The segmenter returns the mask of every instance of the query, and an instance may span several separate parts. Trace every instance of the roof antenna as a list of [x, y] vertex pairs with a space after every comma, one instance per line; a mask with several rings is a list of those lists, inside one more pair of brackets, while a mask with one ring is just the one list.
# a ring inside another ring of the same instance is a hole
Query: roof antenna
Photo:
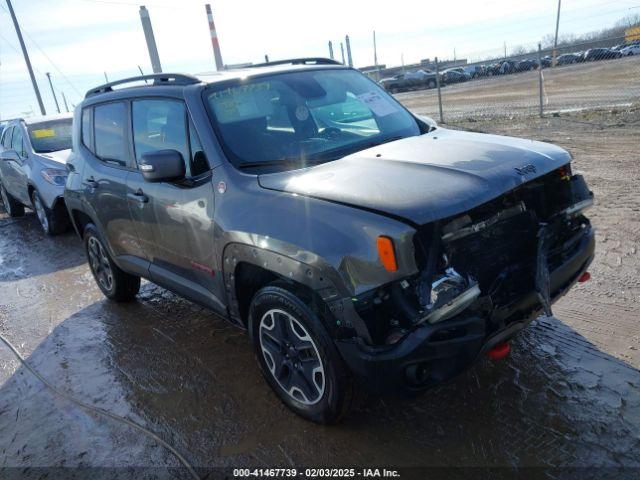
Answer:
[[[138, 69], [139, 69], [141, 75], [144, 76], [143, 70], [142, 69], [140, 65], [138, 65]], [[148, 81], [145, 79], [144, 78], [145, 84], [148, 84]]]

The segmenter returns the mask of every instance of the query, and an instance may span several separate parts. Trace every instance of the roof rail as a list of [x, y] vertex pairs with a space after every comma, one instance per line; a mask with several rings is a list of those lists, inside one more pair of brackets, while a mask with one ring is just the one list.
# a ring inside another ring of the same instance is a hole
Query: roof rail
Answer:
[[273, 61], [251, 65], [250, 69], [251, 68], [258, 67], [266, 67], [270, 66], [291, 64], [292, 65], [305, 65], [309, 64], [322, 65], [343, 65], [342, 63], [332, 59], [320, 57], [307, 57], [305, 58], [298, 58], [281, 60]]
[[94, 88], [90, 90], [86, 93], [85, 98], [99, 94], [113, 91], [113, 86], [142, 81], [153, 80], [153, 85], [190, 85], [200, 83], [200, 80], [195, 76], [184, 74], [162, 73], [157, 73], [127, 78], [107, 83]]

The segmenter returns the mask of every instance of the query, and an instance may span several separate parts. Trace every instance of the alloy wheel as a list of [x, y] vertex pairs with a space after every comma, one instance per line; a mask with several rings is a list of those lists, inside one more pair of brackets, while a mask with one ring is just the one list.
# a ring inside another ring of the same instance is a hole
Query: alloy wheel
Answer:
[[2, 199], [4, 206], [5, 210], [9, 215], [10, 213], [10, 204], [6, 190], [3, 185], [0, 185], [0, 195]]
[[33, 202], [37, 217], [45, 233], [48, 233], [49, 229], [49, 222], [45, 211], [39, 196], [37, 192], [34, 192], [33, 197]]
[[307, 329], [289, 313], [278, 309], [271, 309], [262, 316], [259, 327], [259, 337], [261, 350], [266, 364], [271, 374], [281, 388], [292, 398], [305, 405], [313, 405], [319, 402], [324, 394], [325, 386], [325, 371], [318, 349]]
[[97, 238], [92, 236], [88, 242], [88, 253], [91, 269], [96, 279], [103, 288], [108, 291], [111, 291], [113, 287], [113, 274], [109, 260], [102, 245]]

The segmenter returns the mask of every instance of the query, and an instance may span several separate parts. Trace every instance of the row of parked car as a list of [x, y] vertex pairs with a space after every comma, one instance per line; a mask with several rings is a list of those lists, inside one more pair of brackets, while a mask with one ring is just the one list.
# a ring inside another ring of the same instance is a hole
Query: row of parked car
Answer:
[[[440, 72], [440, 84], [444, 85], [465, 82], [476, 78], [510, 74], [538, 69], [540, 65], [544, 68], [552, 67], [553, 60], [550, 55], [545, 55], [539, 62], [537, 58], [527, 58], [519, 60], [513, 60], [507, 59], [488, 64], [482, 64], [456, 67], [447, 69]], [[618, 45], [611, 48], [595, 48], [561, 55], [556, 58], [556, 65], [563, 65], [617, 58], [640, 54], [640, 41], [635, 41], [630, 43]], [[386, 90], [392, 93], [421, 88], [436, 88], [436, 73], [425, 69], [402, 73], [389, 78], [382, 79], [380, 83]]]
[[90, 90], [71, 116], [11, 120], [0, 136], [0, 185], [4, 206], [10, 216], [23, 216], [25, 207], [33, 207], [46, 234], [58, 233], [71, 224], [81, 240], [96, 284], [108, 299], [121, 302], [134, 300], [143, 277], [206, 307], [249, 332], [257, 360], [269, 386], [287, 407], [305, 418], [322, 423], [336, 422], [349, 411], [358, 390], [415, 394], [458, 375], [484, 354], [500, 359], [510, 351], [507, 342], [542, 312], [551, 316], [551, 304], [584, 277], [594, 254], [594, 233], [583, 211], [594, 202], [582, 175], [571, 173], [571, 154], [552, 144], [441, 128], [428, 118], [416, 116], [361, 72], [328, 59], [311, 58], [276, 62], [216, 75], [155, 74], [108, 83]]

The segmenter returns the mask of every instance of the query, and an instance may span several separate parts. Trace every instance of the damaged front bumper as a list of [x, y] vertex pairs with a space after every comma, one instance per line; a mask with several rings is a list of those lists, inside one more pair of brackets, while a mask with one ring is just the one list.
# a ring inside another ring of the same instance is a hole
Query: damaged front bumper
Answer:
[[[514, 303], [488, 312], [471, 308], [449, 319], [436, 323], [423, 322], [395, 344], [372, 346], [357, 338], [337, 340], [336, 344], [342, 356], [355, 376], [366, 389], [378, 392], [402, 392], [422, 390], [432, 387], [457, 375], [468, 367], [484, 352], [499, 343], [509, 339], [544, 311], [545, 303], [540, 294], [540, 284], [536, 283], [529, 293], [522, 295]], [[562, 262], [548, 267], [548, 278], [543, 278], [544, 288], [548, 287], [550, 304], [554, 302], [568, 290], [587, 269], [594, 258], [595, 240], [593, 229], [589, 227], [582, 232], [579, 240], [573, 244], [570, 255], [564, 257]], [[496, 330], [495, 323], [501, 326]]]

